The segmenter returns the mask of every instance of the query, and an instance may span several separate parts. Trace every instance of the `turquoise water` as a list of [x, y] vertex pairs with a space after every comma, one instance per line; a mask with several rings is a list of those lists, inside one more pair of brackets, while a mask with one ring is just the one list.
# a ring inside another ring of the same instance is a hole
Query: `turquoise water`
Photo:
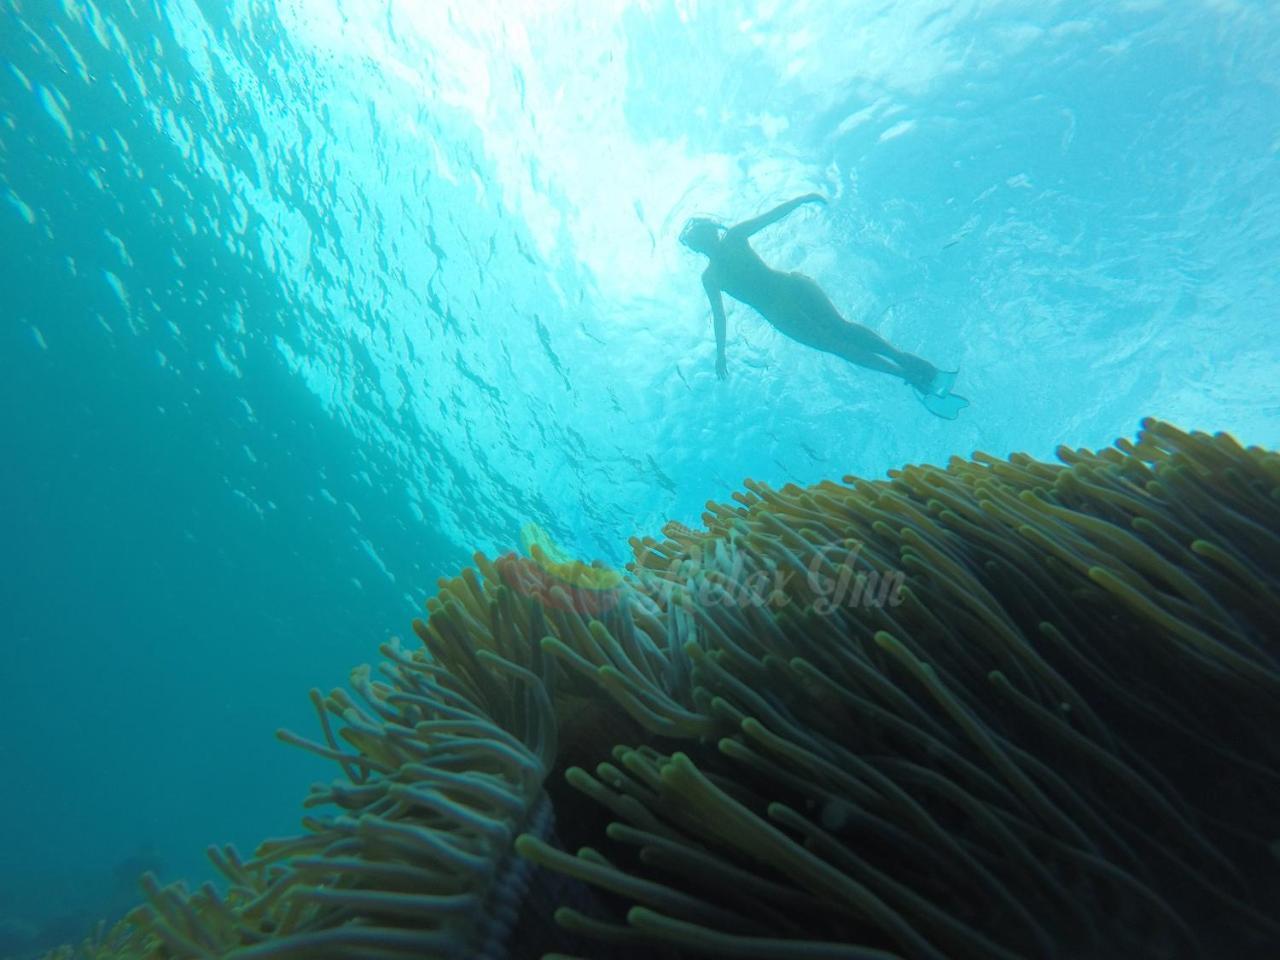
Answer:
[[[323, 2], [8, 0], [0, 11], [0, 302], [2, 663], [0, 953], [129, 903], [133, 865], [203, 879], [203, 846], [293, 832], [307, 783], [331, 771], [271, 737], [276, 727], [312, 730], [307, 688], [333, 685], [406, 625], [438, 577], [518, 542], [521, 524], [535, 520], [575, 554], [621, 562], [629, 534], [655, 532], [668, 517], [694, 523], [707, 498], [724, 499], [747, 476], [776, 483], [863, 474], [977, 450], [1050, 456], [1057, 444], [1103, 446], [1150, 414], [1272, 446], [1279, 443], [1280, 27], [1265, 3], [1011, 3]], [[728, 381], [718, 383], [700, 259], [675, 242], [683, 221], [696, 213], [739, 221], [810, 190], [829, 196], [758, 236], [769, 262], [814, 276], [848, 317], [947, 367], [973, 405], [954, 423], [932, 418], [904, 386], [786, 341], [744, 307], [729, 307]]]

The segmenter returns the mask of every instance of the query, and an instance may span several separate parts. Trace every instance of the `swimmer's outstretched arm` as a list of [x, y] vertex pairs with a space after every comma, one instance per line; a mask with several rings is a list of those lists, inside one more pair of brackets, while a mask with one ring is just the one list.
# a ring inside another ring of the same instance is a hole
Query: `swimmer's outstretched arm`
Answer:
[[750, 237], [762, 229], [784, 218], [800, 206], [806, 203], [818, 203], [824, 205], [828, 202], [824, 197], [816, 193], [812, 193], [797, 198], [782, 204], [766, 213], [736, 225], [729, 229], [728, 234], [743, 237]]
[[718, 378], [722, 380], [727, 378], [727, 370], [725, 352], [726, 330], [726, 318], [721, 290], [708, 269], [703, 275], [702, 282], [712, 309], [716, 342], [716, 373]]

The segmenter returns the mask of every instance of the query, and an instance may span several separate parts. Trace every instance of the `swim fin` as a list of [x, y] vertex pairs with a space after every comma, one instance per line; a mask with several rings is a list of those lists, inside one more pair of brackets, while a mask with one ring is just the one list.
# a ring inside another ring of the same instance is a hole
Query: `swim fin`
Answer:
[[927, 409], [936, 416], [944, 419], [953, 420], [957, 418], [960, 411], [969, 405], [969, 401], [960, 395], [949, 393], [940, 396], [932, 393], [925, 394], [916, 389], [916, 395]]
[[926, 390], [913, 386], [917, 396], [929, 411], [940, 418], [955, 420], [962, 409], [969, 405], [969, 401], [963, 397], [950, 392], [958, 376], [958, 370], [949, 371], [937, 370]]
[[951, 371], [937, 370], [927, 389], [920, 390], [923, 394], [941, 397], [946, 397], [950, 392], [958, 376], [958, 370]]

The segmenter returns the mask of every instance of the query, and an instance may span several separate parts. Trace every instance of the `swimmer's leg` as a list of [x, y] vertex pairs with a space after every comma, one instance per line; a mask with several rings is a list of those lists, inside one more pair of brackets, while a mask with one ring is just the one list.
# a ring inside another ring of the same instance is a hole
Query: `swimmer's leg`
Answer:
[[772, 316], [771, 321], [780, 332], [799, 343], [837, 356], [858, 366], [906, 379], [908, 371], [894, 356], [897, 352], [889, 343], [866, 327], [846, 321], [819, 286], [809, 278], [799, 274], [791, 274], [786, 314]]
[[841, 349], [836, 352], [849, 362], [901, 378], [914, 389], [931, 412], [947, 419], [953, 419], [969, 401], [950, 393], [959, 371], [943, 371], [921, 358], [897, 349], [877, 334], [857, 324], [845, 323], [841, 333]]
[[922, 394], [943, 397], [949, 395], [959, 371], [943, 371], [924, 359], [889, 346], [888, 356], [904, 371], [903, 379]]
[[933, 365], [916, 356], [900, 351], [882, 337], [864, 326], [846, 321], [842, 325], [836, 338], [837, 349], [830, 350], [852, 363], [900, 378], [923, 392], [930, 392], [939, 372]]
[[908, 376], [907, 371], [897, 363], [879, 354], [846, 345], [842, 345], [837, 348], [821, 348], [840, 357], [848, 362], [867, 369], [888, 374], [906, 380]]
[[896, 350], [876, 335], [865, 331], [887, 347], [888, 357], [866, 350], [861, 338], [850, 337], [842, 350], [830, 350], [849, 362], [898, 377], [912, 386], [918, 398], [931, 413], [943, 419], [954, 420], [969, 403], [967, 399], [950, 392], [957, 375], [956, 371], [942, 371], [920, 358]]
[[923, 359], [899, 350], [881, 336], [865, 326], [845, 320], [819, 286], [809, 278], [798, 274], [791, 274], [789, 322], [779, 323], [777, 317], [773, 321], [776, 328], [796, 341], [838, 356], [853, 364], [900, 378], [923, 394], [945, 396], [954, 382], [955, 373], [941, 371]]

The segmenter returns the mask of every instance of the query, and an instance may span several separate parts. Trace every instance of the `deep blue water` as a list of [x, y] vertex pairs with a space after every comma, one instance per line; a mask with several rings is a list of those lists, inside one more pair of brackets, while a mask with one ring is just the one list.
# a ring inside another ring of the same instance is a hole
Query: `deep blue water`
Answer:
[[[296, 828], [306, 783], [331, 771], [271, 737], [276, 726], [311, 731], [307, 688], [337, 684], [477, 550], [511, 549], [525, 521], [539, 522], [574, 554], [621, 562], [627, 537], [697, 513], [751, 477], [778, 483], [862, 474], [978, 450], [1051, 456], [1056, 444], [1103, 446], [1150, 414], [1274, 447], [1280, 440], [1280, 24], [1267, 4], [1228, 0], [1153, 2], [542, 2], [7, 0], [0, 7], [0, 706], [0, 935], [31, 936], [52, 916], [106, 914], [130, 902], [133, 864], [202, 880], [206, 843], [254, 844]], [[676, 244], [681, 223], [698, 212], [737, 221], [813, 189], [831, 198], [760, 234], [758, 248], [770, 262], [814, 276], [846, 314], [942, 365], [958, 365], [970, 406], [955, 423], [931, 418], [904, 386], [786, 341], [743, 307], [730, 307], [727, 382], [718, 383], [699, 258]]]

